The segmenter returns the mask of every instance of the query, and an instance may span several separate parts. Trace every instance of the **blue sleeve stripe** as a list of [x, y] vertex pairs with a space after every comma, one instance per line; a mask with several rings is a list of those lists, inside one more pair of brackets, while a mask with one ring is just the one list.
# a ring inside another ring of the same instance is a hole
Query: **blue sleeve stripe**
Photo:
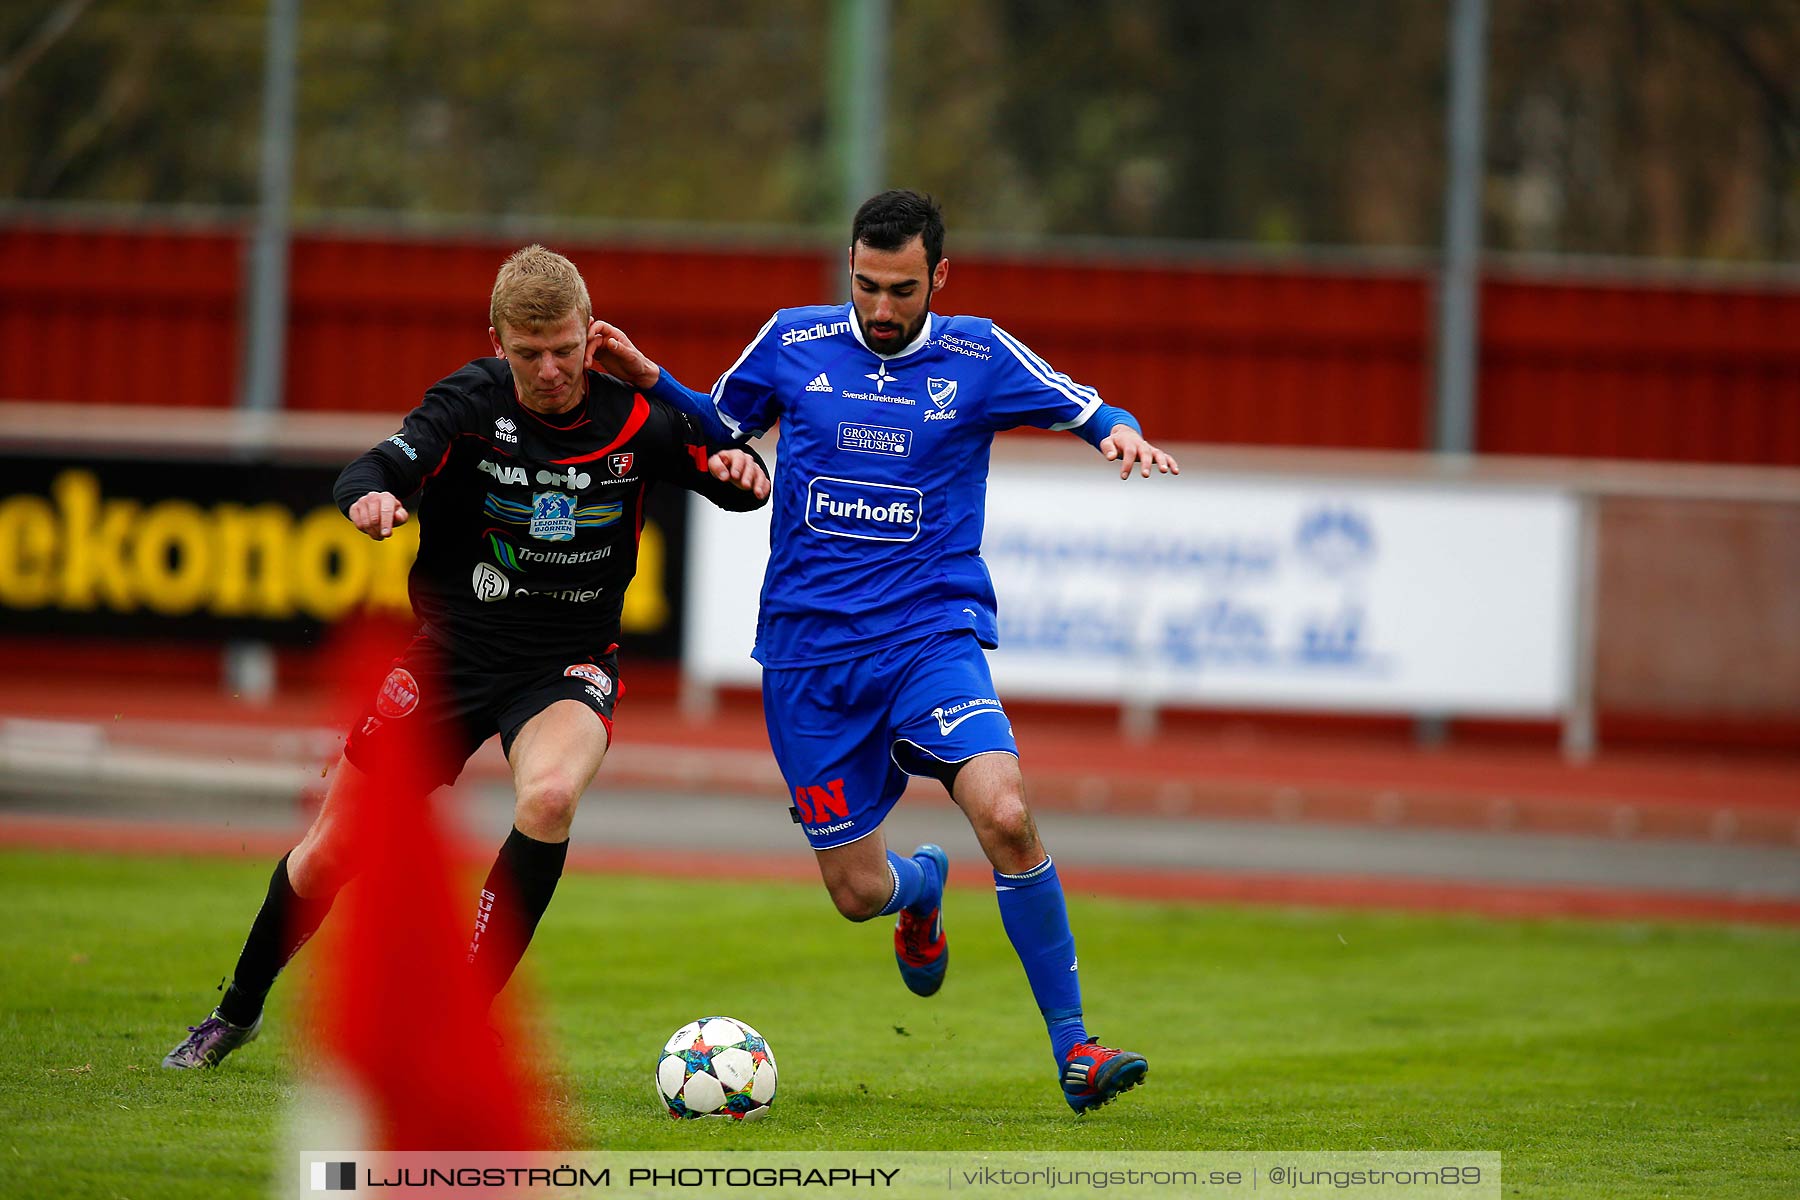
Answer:
[[1069, 421], [1054, 424], [1049, 428], [1059, 431], [1073, 429], [1085, 423], [1102, 402], [1097, 390], [1076, 383], [1067, 376], [1052, 369], [1049, 365], [997, 325], [992, 325], [992, 331], [1033, 377], [1048, 388], [1061, 394], [1078, 407], [1079, 413]]
[[714, 407], [720, 419], [736, 439], [744, 436], [740, 423], [724, 411], [722, 404], [724, 390], [730, 378], [759, 346], [772, 328], [778, 317], [779, 313], [773, 315], [757, 333], [738, 358], [719, 378], [714, 385], [711, 392]]

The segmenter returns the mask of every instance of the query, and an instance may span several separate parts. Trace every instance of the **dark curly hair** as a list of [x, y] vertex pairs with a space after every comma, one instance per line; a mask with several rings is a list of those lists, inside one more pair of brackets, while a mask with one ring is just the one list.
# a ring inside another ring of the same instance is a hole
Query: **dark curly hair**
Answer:
[[933, 271], [943, 255], [945, 228], [940, 207], [931, 196], [906, 189], [893, 189], [876, 195], [863, 203], [853, 218], [851, 248], [859, 242], [875, 250], [894, 251], [901, 249], [915, 236], [922, 236], [929, 271]]

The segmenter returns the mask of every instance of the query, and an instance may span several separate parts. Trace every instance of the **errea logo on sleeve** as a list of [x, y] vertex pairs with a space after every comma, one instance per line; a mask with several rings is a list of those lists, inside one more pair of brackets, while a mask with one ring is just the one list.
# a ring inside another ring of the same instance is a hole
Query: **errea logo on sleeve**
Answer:
[[922, 493], [914, 488], [832, 477], [819, 477], [812, 480], [808, 488], [806, 523], [813, 530], [828, 535], [862, 540], [909, 542], [919, 537], [922, 515]]

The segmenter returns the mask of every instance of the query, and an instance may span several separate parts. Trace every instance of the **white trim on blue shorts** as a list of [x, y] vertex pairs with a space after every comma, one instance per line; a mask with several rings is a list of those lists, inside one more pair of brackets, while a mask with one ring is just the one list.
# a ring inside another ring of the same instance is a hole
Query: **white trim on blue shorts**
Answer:
[[890, 759], [896, 767], [911, 778], [934, 778], [930, 776], [910, 771], [894, 756], [894, 748], [903, 744], [913, 748], [922, 754], [946, 765], [956, 765], [966, 763], [983, 754], [992, 753], [1009, 754], [1017, 759], [1020, 757], [1016, 749], [990, 748], [976, 751], [969, 755], [958, 759], [947, 759], [937, 755], [921, 745], [909, 739], [897, 737], [890, 746]]

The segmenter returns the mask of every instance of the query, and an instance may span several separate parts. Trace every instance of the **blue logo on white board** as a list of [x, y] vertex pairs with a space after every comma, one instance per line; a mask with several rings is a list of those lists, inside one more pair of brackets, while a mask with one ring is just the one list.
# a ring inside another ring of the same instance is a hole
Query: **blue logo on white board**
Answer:
[[1347, 506], [1340, 507], [1322, 506], [1303, 516], [1296, 534], [1296, 550], [1301, 560], [1329, 576], [1339, 576], [1368, 565], [1376, 555], [1376, 543], [1372, 523], [1366, 515]]

